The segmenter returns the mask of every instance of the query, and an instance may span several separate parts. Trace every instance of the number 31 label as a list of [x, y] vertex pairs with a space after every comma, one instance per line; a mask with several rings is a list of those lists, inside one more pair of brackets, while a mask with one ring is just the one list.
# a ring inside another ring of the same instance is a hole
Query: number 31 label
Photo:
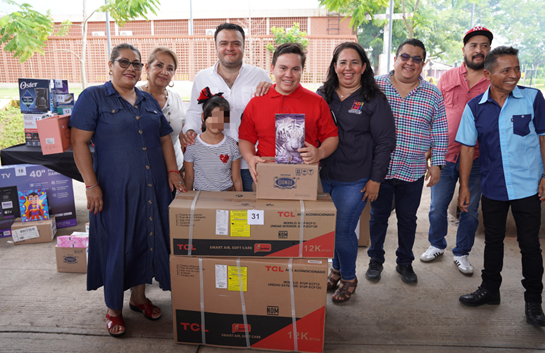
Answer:
[[262, 210], [248, 210], [247, 213], [247, 221], [248, 225], [264, 225], [264, 211]]

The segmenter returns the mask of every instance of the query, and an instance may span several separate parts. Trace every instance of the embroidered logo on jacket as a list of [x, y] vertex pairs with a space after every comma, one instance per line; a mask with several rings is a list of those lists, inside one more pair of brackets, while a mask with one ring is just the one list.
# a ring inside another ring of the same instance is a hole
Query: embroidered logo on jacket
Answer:
[[365, 102], [362, 102], [354, 101], [352, 106], [351, 109], [347, 112], [360, 115], [362, 114], [362, 110], [364, 103]]

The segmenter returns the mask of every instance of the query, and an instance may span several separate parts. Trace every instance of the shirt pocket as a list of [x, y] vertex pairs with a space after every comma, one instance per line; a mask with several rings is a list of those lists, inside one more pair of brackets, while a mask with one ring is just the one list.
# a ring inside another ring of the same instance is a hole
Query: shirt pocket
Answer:
[[459, 101], [459, 89], [457, 89], [461, 86], [458, 84], [454, 84], [456, 85], [447, 86], [443, 89], [442, 94], [443, 94], [444, 102], [446, 107], [451, 108], [457, 105]]
[[100, 111], [101, 113], [101, 123], [104, 123], [110, 125], [117, 125], [123, 123], [125, 114], [123, 107], [119, 106], [112, 106], [108, 107], [101, 107]]
[[529, 125], [532, 118], [532, 114], [525, 114], [523, 115], [513, 115], [512, 119], [513, 125], [513, 130], [514, 134], [521, 136], [525, 136], [529, 134], [530, 130]]

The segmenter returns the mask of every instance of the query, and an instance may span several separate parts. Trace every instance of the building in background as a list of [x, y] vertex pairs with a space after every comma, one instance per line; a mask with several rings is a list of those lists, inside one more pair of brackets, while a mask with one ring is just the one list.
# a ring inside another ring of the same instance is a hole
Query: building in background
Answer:
[[[192, 81], [197, 72], [214, 64], [217, 57], [215, 53], [213, 36], [216, 26], [225, 22], [236, 23], [246, 30], [245, 62], [262, 68], [269, 71], [272, 55], [266, 48], [266, 44], [275, 42], [271, 32], [272, 27], [292, 28], [294, 22], [299, 23], [301, 31], [305, 31], [309, 40], [307, 51], [307, 60], [302, 83], [319, 83], [323, 81], [335, 46], [344, 41], [357, 41], [356, 33], [349, 26], [350, 18], [345, 19], [337, 14], [328, 13], [326, 9], [293, 9], [295, 10], [211, 11], [194, 14], [193, 25], [193, 36], [189, 35], [189, 16], [185, 13], [165, 15], [161, 13], [148, 21], [143, 20], [131, 21], [120, 27], [111, 20], [110, 25], [112, 47], [123, 42], [128, 42], [136, 46], [145, 58], [153, 48], [160, 45], [169, 47], [177, 53], [180, 63], [175, 80]], [[16, 82], [19, 77], [66, 79], [73, 83], [80, 82], [80, 63], [75, 54], [81, 55], [82, 35], [81, 16], [59, 16], [55, 21], [71, 20], [73, 24], [68, 35], [64, 37], [51, 37], [46, 43], [45, 56], [37, 55], [21, 64], [8, 53], [2, 50], [0, 56], [1, 63], [0, 82]], [[109, 80], [107, 62], [106, 22], [104, 14], [96, 14], [88, 24], [86, 72], [88, 83], [101, 83]]]

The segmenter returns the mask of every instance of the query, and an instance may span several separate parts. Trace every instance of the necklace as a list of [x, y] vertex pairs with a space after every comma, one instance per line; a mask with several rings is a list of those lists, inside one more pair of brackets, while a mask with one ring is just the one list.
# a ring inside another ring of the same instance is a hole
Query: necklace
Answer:
[[[170, 126], [171, 124], [171, 119], [170, 114], [171, 116], [170, 108], [170, 104], [168, 101], [169, 96], [168, 91], [169, 90], [165, 89], [164, 94], [166, 101], [166, 107], [165, 105], [162, 109], [165, 116], [166, 117], [169, 124]], [[143, 86], [143, 90], [149, 93], [149, 88], [148, 84], [147, 84]]]
[[343, 99], [346, 97], [348, 97], [353, 93], [358, 90], [361, 86], [361, 84], [359, 85], [354, 89], [350, 91], [350, 92], [345, 95], [341, 94], [340, 92], [340, 88], [337, 88], [337, 92], [342, 100]]

